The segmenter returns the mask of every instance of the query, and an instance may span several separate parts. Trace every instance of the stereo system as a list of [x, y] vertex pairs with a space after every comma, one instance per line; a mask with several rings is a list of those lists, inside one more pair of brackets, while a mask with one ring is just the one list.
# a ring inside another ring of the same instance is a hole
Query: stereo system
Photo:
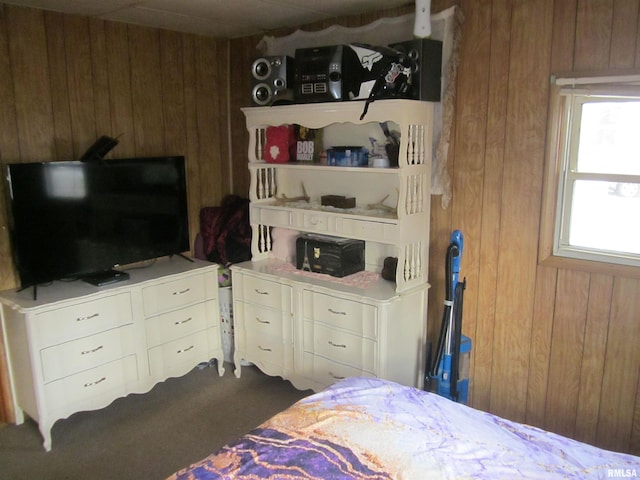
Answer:
[[255, 104], [262, 106], [267, 106], [282, 103], [291, 103], [294, 98], [293, 87], [295, 71], [294, 62], [294, 58], [287, 56], [269, 56], [256, 59], [253, 63], [251, 68], [252, 78], [252, 99]]
[[294, 58], [287, 56], [268, 56], [256, 59], [252, 66], [252, 99], [255, 104], [265, 106], [287, 103], [333, 102], [364, 99], [370, 101], [387, 98], [404, 98], [427, 101], [439, 101], [441, 93], [442, 42], [429, 39], [414, 39], [381, 47], [359, 44], [325, 46], [296, 49]]

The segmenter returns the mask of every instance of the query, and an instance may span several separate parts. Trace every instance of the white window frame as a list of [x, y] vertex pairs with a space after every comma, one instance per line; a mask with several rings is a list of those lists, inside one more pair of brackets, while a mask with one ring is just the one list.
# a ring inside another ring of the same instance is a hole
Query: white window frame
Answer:
[[[640, 75], [617, 76], [580, 78], [566, 77], [552, 79], [551, 101], [547, 157], [547, 168], [545, 172], [545, 191], [543, 197], [543, 216], [541, 231], [539, 258], [544, 263], [566, 267], [566, 259], [579, 262], [583, 266], [606, 263], [634, 269], [637, 275], [640, 264], [640, 255], [620, 252], [573, 246], [569, 244], [569, 224], [573, 199], [573, 188], [577, 180], [586, 180], [623, 183], [640, 182], [640, 175], [604, 174], [590, 172], [579, 172], [577, 168], [580, 122], [582, 107], [585, 103], [604, 101], [619, 101], [640, 100]], [[595, 270], [602, 270], [596, 266]]]

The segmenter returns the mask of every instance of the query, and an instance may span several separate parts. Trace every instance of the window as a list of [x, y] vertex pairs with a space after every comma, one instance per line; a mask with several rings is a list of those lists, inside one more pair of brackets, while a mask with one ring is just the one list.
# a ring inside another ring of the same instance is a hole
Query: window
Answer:
[[550, 138], [549, 160], [552, 168], [548, 168], [543, 216], [555, 218], [549, 225], [553, 232], [552, 239], [541, 240], [541, 249], [552, 240], [550, 255], [558, 257], [639, 267], [640, 261], [640, 76], [611, 79], [557, 79], [553, 89], [552, 128]]

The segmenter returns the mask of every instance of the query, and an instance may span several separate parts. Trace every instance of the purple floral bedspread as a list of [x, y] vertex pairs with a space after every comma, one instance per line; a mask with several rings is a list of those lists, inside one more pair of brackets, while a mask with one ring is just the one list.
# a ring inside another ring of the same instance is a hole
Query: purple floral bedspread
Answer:
[[439, 396], [379, 379], [365, 378], [349, 378], [302, 400], [272, 418], [256, 429], [201, 461], [172, 475], [171, 480], [200, 479], [285, 479], [294, 478], [317, 479], [457, 479], [464, 478], [485, 479], [614, 478], [640, 476], [640, 457], [607, 451], [529, 426], [517, 423], [452, 402]]

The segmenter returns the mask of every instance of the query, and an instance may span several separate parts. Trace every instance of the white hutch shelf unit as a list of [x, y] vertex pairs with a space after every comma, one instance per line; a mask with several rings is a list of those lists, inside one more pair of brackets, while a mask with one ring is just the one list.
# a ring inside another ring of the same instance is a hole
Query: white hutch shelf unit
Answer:
[[[243, 108], [249, 133], [250, 219], [252, 230], [252, 261], [232, 266], [236, 349], [234, 359], [238, 377], [242, 360], [252, 362], [267, 373], [289, 379], [299, 388], [319, 389], [347, 375], [371, 375], [421, 387], [424, 371], [424, 344], [426, 340], [426, 319], [433, 109], [433, 103], [411, 100], [382, 100], [371, 103], [364, 119], [359, 119], [364, 107], [363, 101]], [[358, 137], [365, 129], [380, 129], [383, 122], [390, 122], [400, 133], [398, 166], [389, 168], [332, 166], [310, 162], [266, 163], [263, 156], [267, 127], [296, 124], [314, 129], [338, 128], [349, 138], [351, 132]], [[378, 278], [363, 288], [332, 281], [332, 277], [301, 275], [299, 271], [283, 268], [283, 261], [275, 259], [272, 231], [275, 227], [301, 232], [365, 240], [365, 271], [381, 273], [386, 256], [398, 259], [394, 282]], [[356, 198], [356, 207], [347, 209], [321, 206], [322, 195], [341, 195]], [[304, 193], [309, 201], [290, 201]]]
[[[378, 244], [367, 258], [370, 269], [380, 271], [382, 264], [379, 254], [397, 257], [396, 290], [400, 292], [427, 283], [433, 112], [433, 103], [410, 100], [384, 100], [371, 103], [365, 119], [359, 120], [365, 102], [323, 103], [270, 107], [256, 107], [243, 109], [249, 134], [249, 150], [251, 221], [254, 232], [252, 250], [254, 260], [266, 258], [271, 248], [270, 227], [279, 227], [364, 240]], [[308, 163], [266, 163], [263, 159], [266, 127], [290, 124], [297, 124], [316, 129], [339, 123], [346, 129], [391, 120], [399, 126], [401, 137], [398, 168], [340, 167]], [[320, 196], [330, 194], [356, 196], [356, 209], [344, 210], [320, 207]], [[302, 183], [311, 199], [307, 206], [298, 202], [291, 204], [278, 200], [277, 196], [295, 197], [302, 193]], [[384, 205], [395, 206], [395, 212], [366, 207], [381, 201], [387, 195]]]

